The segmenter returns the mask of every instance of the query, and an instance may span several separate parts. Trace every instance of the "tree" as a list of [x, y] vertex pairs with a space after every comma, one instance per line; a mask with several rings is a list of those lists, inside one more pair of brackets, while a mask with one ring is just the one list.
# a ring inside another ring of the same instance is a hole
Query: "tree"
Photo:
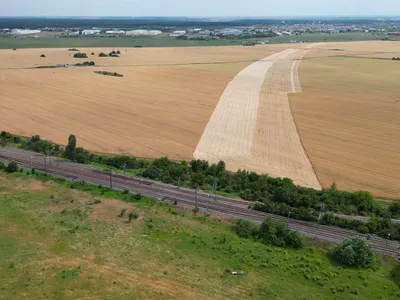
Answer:
[[13, 173], [18, 171], [18, 165], [17, 163], [12, 161], [11, 163], [10, 161], [5, 169], [5, 171], [9, 173]]
[[373, 253], [370, 246], [366, 242], [364, 239], [357, 237], [353, 237], [344, 240], [341, 244], [336, 245], [331, 248], [328, 253], [333, 259], [342, 264], [348, 266], [352, 267], [365, 268], [371, 266], [373, 259]]
[[68, 144], [65, 150], [65, 157], [73, 161], [77, 160], [76, 159], [76, 138], [74, 135], [70, 135], [68, 140]]

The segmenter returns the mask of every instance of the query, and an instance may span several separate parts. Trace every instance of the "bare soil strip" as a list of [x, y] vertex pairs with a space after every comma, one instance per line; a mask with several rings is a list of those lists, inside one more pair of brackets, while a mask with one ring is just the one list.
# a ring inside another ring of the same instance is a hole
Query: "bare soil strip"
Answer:
[[306, 54], [307, 50], [287, 49], [257, 62], [247, 67], [232, 80], [224, 92], [203, 134], [194, 154], [195, 158], [216, 162], [221, 159], [227, 162], [227, 167], [232, 170], [243, 169], [270, 174], [271, 176], [292, 178], [296, 184], [317, 188], [321, 187], [302, 145], [290, 109], [288, 93], [294, 91], [301, 91], [298, 75], [298, 61]]

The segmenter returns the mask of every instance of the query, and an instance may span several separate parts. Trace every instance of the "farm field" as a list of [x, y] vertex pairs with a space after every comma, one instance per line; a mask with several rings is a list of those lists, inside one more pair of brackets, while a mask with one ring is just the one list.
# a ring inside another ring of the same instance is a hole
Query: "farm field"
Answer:
[[[156, 157], [167, 155], [173, 159], [190, 159], [207, 122], [225, 87], [240, 70], [253, 61], [267, 56], [281, 48], [257, 47], [212, 47], [208, 48], [187, 48], [121, 49], [121, 58], [100, 58], [96, 56], [91, 57], [90, 53], [103, 51], [108, 53], [111, 49], [79, 49], [89, 55], [89, 59], [76, 59], [72, 57], [73, 53], [65, 49], [5, 50], [0, 51], [0, 59], [2, 63], [0, 71], [0, 94], [2, 101], [2, 117], [0, 121], [0, 127], [4, 130], [28, 136], [39, 133], [43, 137], [59, 143], [65, 144], [70, 133], [75, 133], [81, 146], [94, 151], [114, 153], [127, 153], [144, 157]], [[58, 69], [28, 69], [35, 66], [82, 62], [94, 59], [97, 67]], [[117, 78], [95, 74], [94, 69], [121, 73], [125, 77]], [[44, 52], [47, 58], [38, 57]]]
[[[378, 196], [393, 198], [400, 198], [400, 192], [398, 175], [400, 171], [400, 155], [398, 150], [400, 146], [400, 84], [400, 63], [390, 60], [394, 56], [400, 56], [400, 43], [388, 42], [361, 42], [349, 43], [325, 44], [309, 52], [300, 66], [300, 78], [304, 92], [290, 95], [292, 111], [305, 149], [310, 158], [322, 186], [327, 187], [336, 182], [339, 189], [352, 190], [367, 190]], [[326, 51], [322, 49], [342, 49], [345, 56], [337, 56], [332, 50]], [[386, 59], [373, 59], [377, 57]]]
[[[225, 160], [230, 170], [246, 169], [279, 177], [290, 177], [297, 184], [315, 188], [328, 187], [335, 181], [341, 190], [367, 190], [380, 197], [400, 198], [397, 176], [400, 164], [399, 145], [399, 95], [400, 63], [390, 58], [400, 56], [399, 42], [372, 41], [366, 42], [303, 44], [285, 44], [251, 47], [127, 48], [79, 48], [88, 55], [88, 59], [75, 59], [72, 52], [65, 49], [36, 49], [0, 50], [0, 92], [2, 112], [0, 128], [15, 134], [30, 136], [36, 134], [60, 144], [65, 144], [70, 133], [78, 137], [78, 145], [94, 152], [125, 154], [151, 158], [165, 156], [175, 160], [198, 158], [214, 161]], [[94, 60], [97, 66], [81, 68], [34, 69], [38, 66], [81, 62]], [[121, 58], [100, 58], [97, 53], [121, 50]], [[121, 78], [97, 75], [94, 71], [116, 72], [125, 75]], [[43, 52], [47, 58], [39, 58]]]
[[[0, 269], [0, 283], [1, 295], [6, 299], [226, 299], [356, 299], [397, 299], [400, 294], [400, 289], [390, 275], [391, 270], [396, 266], [396, 262], [378, 257], [373, 269], [360, 270], [333, 265], [324, 253], [327, 245], [317, 243], [308, 249], [294, 250], [265, 245], [256, 240], [239, 238], [233, 231], [229, 220], [199, 212], [195, 216], [191, 210], [184, 210], [162, 203], [156, 204], [150, 198], [135, 202], [124, 202], [122, 193], [114, 191], [105, 191], [102, 197], [100, 188], [94, 187], [89, 193], [68, 188], [68, 182], [56, 183], [48, 177], [28, 175], [24, 173], [5, 174], [0, 171]], [[138, 217], [128, 224], [128, 212], [136, 212]], [[244, 276], [232, 276], [230, 271], [243, 270]], [[118, 217], [122, 209], [128, 210], [124, 217]]]
[[[39, 34], [34, 35], [38, 37], [26, 37], [18, 38], [6, 36], [0, 36], [0, 49], [27, 48], [56, 48], [79, 47], [133, 47], [137, 46], [150, 47], [171, 47], [226, 46], [234, 46], [241, 45], [247, 42], [269, 41], [268, 44], [286, 44], [294, 41], [299, 42], [315, 43], [320, 42], [342, 42], [357, 41], [380, 40], [388, 37], [382, 34], [368, 33], [359, 32], [330, 34], [326, 33], [317, 33], [313, 34], [305, 33], [300, 36], [283, 36], [260, 38], [255, 38], [239, 39], [235, 38], [204, 41], [200, 40], [181, 40], [171, 37], [166, 34], [153, 37], [131, 37], [127, 36], [113, 37], [108, 36], [86, 37], [50, 37], [60, 33], [43, 32]], [[400, 40], [399, 36], [390, 36], [390, 40]]]

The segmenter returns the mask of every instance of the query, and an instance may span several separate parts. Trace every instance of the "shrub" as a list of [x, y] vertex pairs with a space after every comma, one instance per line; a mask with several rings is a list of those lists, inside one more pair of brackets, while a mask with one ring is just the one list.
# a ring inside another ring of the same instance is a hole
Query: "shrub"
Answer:
[[371, 266], [373, 259], [373, 253], [370, 246], [366, 242], [363, 238], [356, 237], [346, 239], [340, 244], [334, 246], [329, 250], [328, 255], [332, 257], [336, 261], [344, 265], [352, 267], [366, 268]]
[[123, 192], [123, 194], [126, 194], [124, 195], [129, 194], [129, 190], [127, 189], [126, 188]]
[[123, 208], [120, 213], [119, 216], [120, 217], [122, 218], [124, 215], [126, 211], [126, 210], [127, 209]]
[[390, 273], [390, 275], [392, 279], [396, 284], [400, 286], [400, 264], [398, 264], [394, 266]]
[[0, 161], [0, 170], [3, 170], [5, 167], [4, 163]]
[[199, 212], [199, 207], [197, 206], [195, 206], [192, 211], [194, 212], [192, 213], [196, 213], [195, 214]]
[[121, 77], [123, 77], [123, 75], [115, 72], [101, 71], [94, 71], [94, 73], [108, 76]]
[[304, 239], [302, 237], [299, 233], [289, 229], [283, 222], [274, 220], [269, 217], [266, 217], [261, 226], [259, 232], [259, 238], [261, 238], [264, 243], [283, 247], [288, 246], [296, 249], [303, 248], [305, 245]]
[[100, 54], [99, 52], [99, 57], [108, 57], [108, 55], [102, 52]]
[[5, 171], [9, 173], [13, 173], [18, 171], [18, 165], [17, 163], [12, 161], [11, 163], [10, 161], [5, 169]]
[[41, 58], [45, 58], [47, 56], [45, 54], [41, 54], [40, 56]]
[[139, 216], [140, 215], [136, 212], [130, 212], [128, 216], [129, 220], [129, 224], [130, 223], [132, 219], [137, 219]]
[[85, 53], [81, 53], [79, 52], [74, 54], [74, 58], [87, 58], [87, 54]]
[[234, 229], [238, 236], [239, 236], [243, 238], [248, 238], [251, 236], [255, 236], [258, 234], [258, 230], [256, 226], [252, 223], [246, 220], [238, 219], [240, 220], [237, 220], [234, 226]]

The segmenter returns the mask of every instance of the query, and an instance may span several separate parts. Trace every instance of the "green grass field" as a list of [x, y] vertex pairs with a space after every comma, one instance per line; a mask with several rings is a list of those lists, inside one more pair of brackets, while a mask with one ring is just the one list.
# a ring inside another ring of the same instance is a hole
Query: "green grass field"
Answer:
[[[7, 36], [0, 37], [0, 49], [25, 48], [59, 48], [82, 47], [133, 47], [137, 46], [150, 47], [173, 47], [196, 46], [218, 46], [241, 45], [247, 42], [255, 42], [269, 40], [269, 44], [288, 43], [291, 41], [304, 42], [329, 42], [352, 41], [379, 40], [385, 38], [385, 35], [376, 35], [372, 33], [349, 33], [327, 34], [319, 33], [317, 34], [305, 34], [301, 36], [284, 36], [268, 38], [232, 39], [225, 39], [205, 41], [187, 40], [180, 40], [163, 35], [159, 37], [106, 37], [102, 36], [98, 37], [73, 37], [43, 38], [45, 37], [34, 38], [26, 37], [22, 38], [18, 38]], [[394, 40], [400, 40], [400, 37], [389, 37]]]
[[[394, 265], [394, 261], [378, 258], [374, 268], [367, 270], [348, 269], [333, 265], [324, 254], [325, 244], [298, 251], [264, 245], [259, 242], [238, 238], [227, 221], [201, 212], [195, 215], [189, 210], [180, 210], [165, 204], [158, 204], [150, 199], [133, 202], [121, 201], [128, 195], [91, 186], [82, 187], [85, 191], [68, 188], [69, 182], [57, 183], [48, 176], [38, 176], [21, 173], [6, 175], [0, 172], [0, 292], [4, 299], [238, 299], [399, 299], [400, 289], [390, 277], [390, 271]], [[117, 216], [123, 208], [139, 213], [139, 218], [128, 223], [126, 217], [121, 218]], [[236, 277], [229, 273], [234, 270], [244, 271], [244, 276]]]

